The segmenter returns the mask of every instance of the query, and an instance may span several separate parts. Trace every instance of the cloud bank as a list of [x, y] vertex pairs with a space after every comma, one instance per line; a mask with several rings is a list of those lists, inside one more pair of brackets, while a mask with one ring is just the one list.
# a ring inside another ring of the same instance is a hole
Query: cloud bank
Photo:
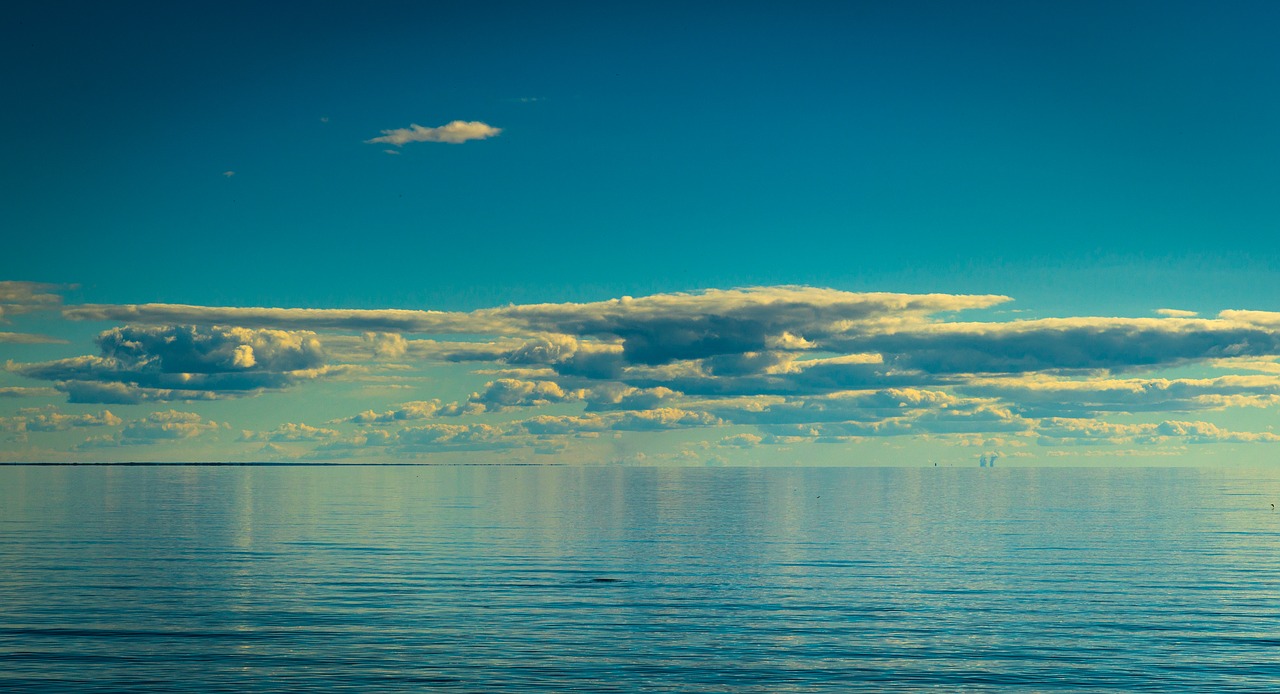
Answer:
[[[1280, 313], [1232, 308], [1205, 319], [1185, 310], [1158, 309], [1155, 317], [1085, 316], [1012, 320], [991, 310], [1013, 300], [1003, 295], [861, 293], [800, 286], [768, 286], [624, 297], [598, 302], [513, 305], [470, 311], [216, 307], [171, 304], [77, 305], [60, 308], [66, 320], [116, 322], [97, 335], [98, 354], [5, 366], [11, 374], [57, 388], [72, 403], [135, 404], [282, 395], [321, 380], [353, 378], [415, 390], [413, 396], [322, 422], [288, 421], [273, 428], [243, 429], [238, 441], [320, 456], [423, 456], [441, 452], [490, 451], [555, 452], [683, 431], [680, 441], [702, 440], [708, 448], [749, 450], [806, 443], [847, 443], [905, 437], [970, 446], [1166, 446], [1196, 443], [1272, 443], [1275, 435], [1231, 426], [1233, 413], [1280, 407]], [[485, 378], [468, 396], [445, 397], [430, 385], [437, 370], [460, 368]]]

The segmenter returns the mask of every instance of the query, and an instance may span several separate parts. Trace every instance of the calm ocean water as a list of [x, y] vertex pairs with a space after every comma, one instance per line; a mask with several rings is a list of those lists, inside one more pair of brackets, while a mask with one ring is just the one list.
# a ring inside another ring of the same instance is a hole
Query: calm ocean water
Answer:
[[1280, 691], [1280, 510], [1280, 472], [1175, 469], [712, 469], [441, 467], [0, 467], [0, 689], [19, 691], [676, 691], [680, 692], [895, 691]]

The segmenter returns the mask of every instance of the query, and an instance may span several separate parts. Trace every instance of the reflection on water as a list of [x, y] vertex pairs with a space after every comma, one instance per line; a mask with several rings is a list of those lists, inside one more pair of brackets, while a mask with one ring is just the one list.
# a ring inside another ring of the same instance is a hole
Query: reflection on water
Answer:
[[63, 468], [0, 467], [0, 687], [20, 690], [381, 691], [904, 691], [924, 688], [981, 690], [1264, 691], [1280, 689], [1280, 511], [1280, 474], [1268, 471], [995, 469], [716, 469], [444, 467], [117, 467]]

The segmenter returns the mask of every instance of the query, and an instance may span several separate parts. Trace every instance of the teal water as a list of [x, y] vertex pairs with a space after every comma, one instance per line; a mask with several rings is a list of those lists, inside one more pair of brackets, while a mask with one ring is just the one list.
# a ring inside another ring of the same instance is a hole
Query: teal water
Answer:
[[19, 691], [446, 691], [493, 692], [592, 691], [751, 692], [826, 691], [1280, 691], [1280, 510], [1280, 472], [1177, 469], [716, 469], [437, 467], [0, 467], [0, 689]]

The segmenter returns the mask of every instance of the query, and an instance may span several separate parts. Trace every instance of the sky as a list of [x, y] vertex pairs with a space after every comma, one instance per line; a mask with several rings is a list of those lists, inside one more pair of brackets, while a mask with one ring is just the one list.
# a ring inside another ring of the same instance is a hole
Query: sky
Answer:
[[306, 12], [258, 3], [30, 3], [12, 9], [0, 32], [0, 70], [11, 107], [0, 111], [0, 230], [0, 461], [264, 461], [707, 465], [1265, 465], [1280, 455], [1280, 128], [1280, 6], [1269, 2], [904, 3], [318, 3]]

